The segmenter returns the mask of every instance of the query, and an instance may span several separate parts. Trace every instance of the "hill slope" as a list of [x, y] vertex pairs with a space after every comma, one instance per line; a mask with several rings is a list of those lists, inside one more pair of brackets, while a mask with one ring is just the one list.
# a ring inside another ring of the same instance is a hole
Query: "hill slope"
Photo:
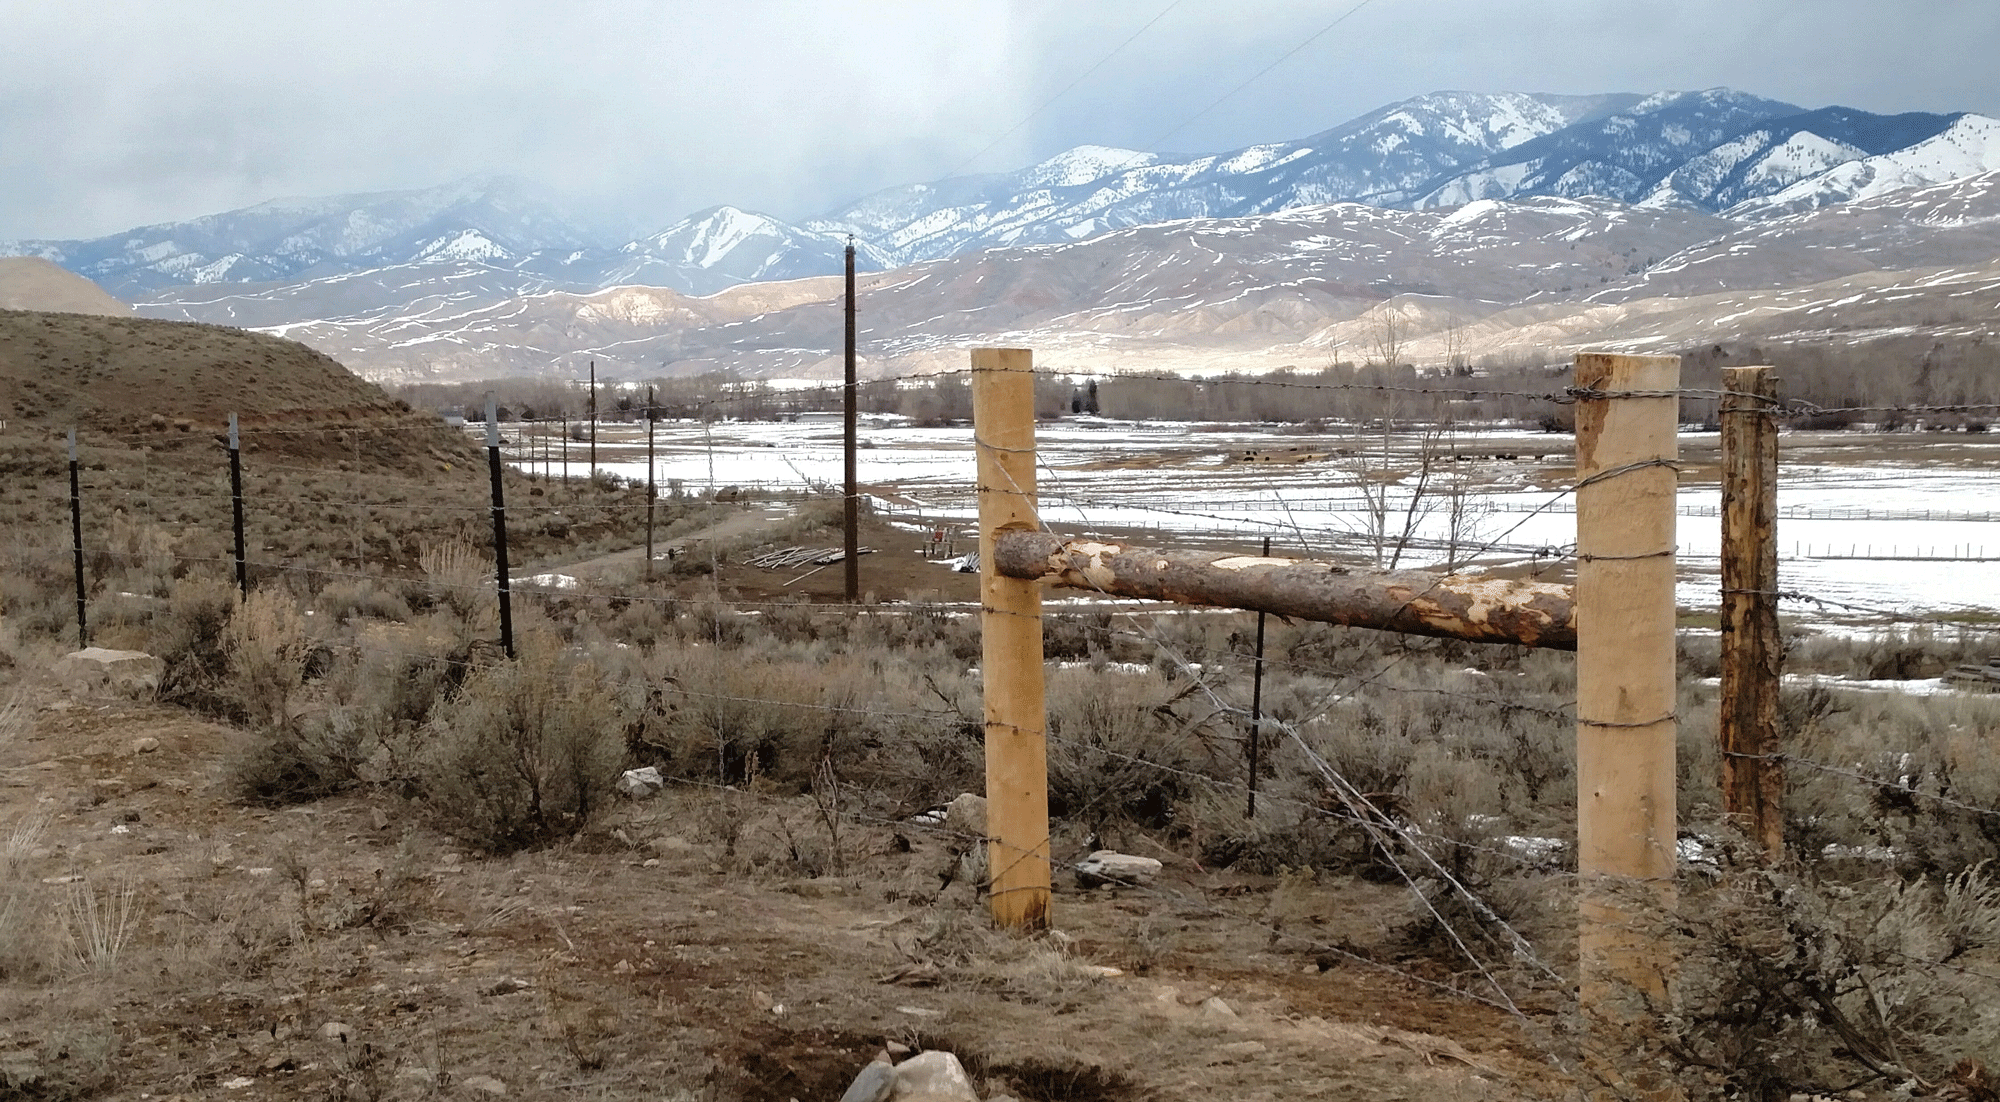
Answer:
[[224, 426], [233, 411], [246, 426], [390, 424], [411, 417], [403, 407], [326, 355], [293, 341], [212, 325], [69, 313], [0, 310], [0, 415], [12, 422], [63, 428], [73, 425], [105, 432], [132, 432], [160, 426], [155, 417], [211, 432]]
[[0, 310], [39, 310], [112, 316], [130, 316], [133, 312], [130, 306], [105, 292], [89, 280], [74, 274], [45, 259], [34, 257], [0, 257]]

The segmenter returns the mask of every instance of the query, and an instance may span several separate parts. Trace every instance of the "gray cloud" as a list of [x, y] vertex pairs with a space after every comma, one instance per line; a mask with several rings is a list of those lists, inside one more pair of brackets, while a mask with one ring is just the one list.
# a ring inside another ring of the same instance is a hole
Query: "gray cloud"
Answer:
[[725, 201], [798, 218], [893, 183], [1017, 167], [1081, 142], [1202, 151], [1307, 135], [1399, 98], [1441, 88], [1582, 92], [1730, 86], [1814, 107], [1835, 102], [1870, 110], [2000, 111], [2000, 87], [1984, 54], [2000, 36], [2000, 6], [1985, 0], [1375, 0], [1251, 87], [1189, 124], [1219, 96], [1351, 7], [1351, 0], [1183, 0], [1129, 48], [990, 152], [966, 162], [1168, 5], [1166, 0], [1034, 2], [584, 0], [560, 6], [523, 0], [359, 0], [311, 5], [225, 0], [54, 5], [42, 0], [0, 0], [0, 237], [84, 236], [241, 206], [274, 197], [424, 186], [486, 171], [536, 178], [629, 229], [651, 228], [697, 208]]

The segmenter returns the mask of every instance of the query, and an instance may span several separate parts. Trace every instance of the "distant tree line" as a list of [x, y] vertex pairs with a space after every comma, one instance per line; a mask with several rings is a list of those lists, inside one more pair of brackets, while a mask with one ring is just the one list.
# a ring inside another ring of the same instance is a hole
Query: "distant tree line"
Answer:
[[[1090, 413], [1113, 419], [1204, 422], [1351, 423], [1388, 426], [1477, 421], [1535, 426], [1551, 432], [1570, 430], [1570, 406], [1546, 400], [1570, 385], [1569, 357], [1540, 348], [1430, 366], [1376, 361], [1196, 377], [1165, 370], [1156, 374], [1068, 375], [1058, 367], [1037, 376], [1035, 412], [1043, 420]], [[1695, 391], [1720, 389], [1722, 367], [1769, 363], [1777, 368], [1781, 397], [1821, 407], [1933, 407], [2000, 403], [2000, 344], [1978, 335], [1903, 333], [1859, 343], [1720, 343], [1684, 348], [1683, 387]], [[634, 420], [645, 417], [647, 386], [652, 388], [656, 419], [781, 421], [842, 410], [840, 384], [779, 385], [726, 372], [633, 382], [599, 379], [596, 414], [602, 420]], [[538, 377], [455, 384], [421, 383], [388, 388], [415, 407], [478, 419], [491, 392], [504, 420], [582, 419], [592, 412], [584, 382]], [[971, 387], [964, 373], [862, 381], [856, 405], [862, 413], [902, 415], [923, 426], [964, 423], [972, 417]], [[1792, 426], [1831, 429], [1867, 424], [1893, 429], [1985, 431], [1991, 412], [1900, 412], [1893, 410], [1792, 416]], [[1692, 394], [1681, 402], [1683, 422], [1712, 426], [1718, 401]]]

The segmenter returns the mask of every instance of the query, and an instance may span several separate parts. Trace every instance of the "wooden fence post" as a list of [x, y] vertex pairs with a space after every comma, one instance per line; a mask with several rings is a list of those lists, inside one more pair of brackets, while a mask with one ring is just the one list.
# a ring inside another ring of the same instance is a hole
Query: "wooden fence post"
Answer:
[[[1577, 732], [1580, 1004], [1587, 1030], [1601, 1053], [1628, 1051], [1636, 1023], [1621, 1009], [1630, 995], [1665, 996], [1673, 967], [1662, 948], [1634, 926], [1631, 907], [1620, 898], [1636, 888], [1662, 906], [1673, 905], [1676, 862], [1675, 514], [1679, 357], [1582, 353], [1576, 359], [1577, 573], [1575, 591], [1577, 639]], [[1670, 1097], [1659, 1088], [1633, 1082], [1647, 1096]]]
[[1050, 876], [1043, 654], [1038, 583], [1000, 575], [994, 545], [999, 532], [1040, 528], [1036, 509], [1032, 353], [1026, 349], [986, 348], [971, 351], [979, 519], [982, 661], [991, 916], [998, 927], [1037, 930], [1049, 925]]
[[1757, 366], [1723, 369], [1724, 391], [1720, 412], [1722, 470], [1721, 653], [1720, 719], [1721, 789], [1724, 812], [1775, 861], [1784, 855], [1784, 773], [1779, 760], [1778, 703], [1783, 654], [1777, 616], [1778, 563], [1775, 526], [1777, 466], [1776, 384], [1771, 367]]

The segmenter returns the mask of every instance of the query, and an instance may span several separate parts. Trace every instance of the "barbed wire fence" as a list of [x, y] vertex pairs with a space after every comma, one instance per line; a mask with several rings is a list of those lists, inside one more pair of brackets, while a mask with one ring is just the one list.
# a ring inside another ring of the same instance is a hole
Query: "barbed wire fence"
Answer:
[[[1253, 713], [1244, 701], [1242, 668], [1217, 666], [1186, 656], [1160, 624], [1163, 614], [1108, 600], [1108, 606], [1050, 609], [1050, 618], [1112, 615], [1122, 623], [1121, 636], [1154, 652], [1156, 665], [1204, 700], [1212, 725], [1240, 730], [1257, 721], [1278, 733], [1317, 779], [1319, 799], [1266, 792], [1262, 799], [1298, 817], [1361, 833], [1435, 921], [1471, 980], [1444, 982], [1268, 922], [1272, 936], [1526, 1019], [1521, 994], [1503, 979], [1518, 967], [1560, 989], [1559, 966], [1547, 960], [1439, 856], [1467, 850], [1517, 870], [1574, 879], [1564, 853], [1569, 840], [1507, 835], [1475, 837], [1416, 821], [1346, 778], [1316, 742], [1315, 728], [1344, 702], [1366, 692], [1443, 699], [1567, 727], [1577, 722], [1573, 700], [1558, 707], [1432, 685], [1398, 685], [1388, 676], [1417, 650], [1408, 646], [1365, 673], [1280, 657], [1271, 664], [1332, 683], [1288, 717]], [[1303, 494], [1272, 488], [1270, 507], [1237, 499], [1188, 508], [1171, 494], [1125, 497], [1043, 463], [1049, 486], [1042, 513], [1047, 527], [1081, 534], [1141, 527], [1108, 515], [1138, 511], [1175, 521], [1213, 522], [1239, 544], [1265, 533], [1308, 549], [1333, 549], [1364, 559], [1381, 548], [1385, 534], [1352, 526], [1381, 499], [1349, 494]], [[480, 523], [492, 506], [478, 501], [480, 470], [468, 463], [468, 502], [434, 501], [441, 481], [363, 469], [359, 440], [393, 430], [428, 440], [435, 429], [250, 428], [244, 439], [313, 436], [350, 444], [367, 489], [352, 496], [288, 492], [285, 477], [325, 474], [325, 465], [252, 461], [244, 497], [260, 510], [280, 506], [326, 523], [356, 524], [386, 513]], [[1494, 503], [1489, 515], [1511, 515], [1496, 534], [1437, 539], [1408, 527], [1393, 536], [1404, 551], [1449, 554], [1463, 562], [1509, 556], [1535, 574], [1568, 567], [1577, 557], [1574, 543], [1547, 545], [1511, 539], [1536, 517], [1574, 512], [1574, 485], [1535, 501]], [[80, 479], [78, 496], [110, 507], [128, 529], [184, 526], [220, 542], [206, 517], [228, 505], [218, 447], [215, 491], [173, 486], [157, 489]], [[236, 561], [228, 555], [119, 547], [99, 532], [70, 549], [49, 538], [17, 542], [10, 557], [54, 572], [78, 549], [89, 563], [166, 565], [172, 575], [225, 572]], [[1939, 778], [1784, 753], [1777, 760], [1872, 791], [1893, 793], [1999, 821], [2000, 809], [1959, 797]], [[1047, 733], [1050, 744], [1171, 779], [1186, 790], [1236, 797], [1256, 784], [1246, 774], [1220, 775], [1175, 764], [1173, 743], [1135, 753], [1057, 730]], [[523, 587], [531, 599], [738, 614], [798, 609], [799, 603], [598, 588]], [[398, 585], [413, 575], [376, 567], [358, 552], [347, 568], [249, 556], [246, 563], [261, 578], [295, 577], [311, 585], [340, 580]], [[1837, 610], [1884, 629], [1936, 625], [1922, 610], [1783, 589], [1771, 595], [1798, 606]], [[111, 435], [111, 456], [82, 463], [91, 475], [125, 463], [147, 473], [168, 465], [152, 448], [187, 447], [188, 433]], [[528, 526], [551, 517], [633, 514], [647, 501], [516, 499], [508, 504], [510, 523]], [[745, 486], [785, 502], [824, 493], [806, 476], [762, 485], [711, 474], [688, 498], [713, 516], [723, 510], [725, 486]], [[1990, 522], [1995, 514], [1976, 510], [1880, 510], [1800, 507], [1797, 519]], [[1781, 408], [1796, 414], [1983, 412], [1994, 406], [1819, 407], [1794, 403]], [[1276, 380], [1270, 386], [1459, 398], [1480, 393], [1458, 388], [1344, 386]], [[42, 493], [21, 515], [23, 529], [61, 531], [60, 489]], [[962, 711], [899, 711], [864, 707], [849, 710], [866, 719], [929, 723], [965, 721]], [[900, 615], [881, 603], [812, 602], [811, 613], [844, 616]], [[849, 807], [840, 813], [871, 826], [948, 831], [948, 829]], [[1567, 405], [1591, 394], [1571, 391], [1484, 391], [1484, 395]], [[1433, 882], [1478, 919], [1469, 926], [1437, 909]], [[752, 696], [725, 698], [762, 707], [836, 710], [835, 706]], [[434, 577], [425, 584], [479, 596], [494, 592], [488, 584]], [[1181, 889], [1162, 886], [1146, 890], [1184, 906], [1213, 906]], [[509, 459], [524, 473], [538, 461], [525, 441]], [[950, 515], [949, 503], [938, 497], [919, 508], [929, 517]], [[702, 692], [669, 683], [661, 691], [695, 700]], [[727, 781], [678, 776], [673, 783], [702, 787]], [[704, 452], [715, 456], [712, 422], [704, 420]], [[53, 470], [60, 470], [60, 441], [46, 440]], [[1708, 506], [1687, 504], [1683, 516], [1713, 516]], [[897, 503], [878, 497], [876, 510], [899, 516]], [[1679, 396], [1723, 397], [1726, 391], [1676, 391]], [[1191, 740], [1204, 725], [1185, 724], [1177, 738]], [[722, 396], [711, 407], [723, 410], [737, 400]], [[16, 450], [38, 443], [16, 437]]]

